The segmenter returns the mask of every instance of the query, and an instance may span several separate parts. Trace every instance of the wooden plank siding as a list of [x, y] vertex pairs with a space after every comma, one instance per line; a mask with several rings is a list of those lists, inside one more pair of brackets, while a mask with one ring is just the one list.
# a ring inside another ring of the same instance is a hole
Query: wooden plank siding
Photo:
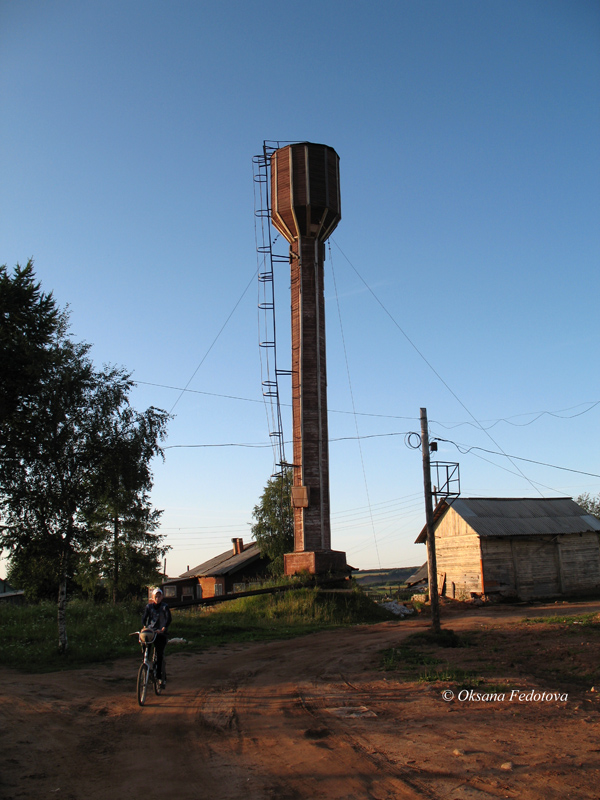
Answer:
[[[492, 498], [457, 498], [453, 504], [441, 500], [436, 509], [434, 519], [438, 573], [446, 573], [445, 595], [459, 598], [477, 594], [487, 597], [549, 598], [570, 595], [599, 593], [600, 589], [600, 523], [570, 498]], [[426, 542], [426, 528], [422, 528], [416, 543]]]
[[590, 532], [559, 537], [558, 540], [563, 588], [563, 592], [568, 593], [591, 591], [600, 588], [600, 550], [597, 534]]
[[557, 548], [557, 543], [555, 537], [537, 536], [533, 537], [521, 537], [513, 539], [513, 548], [519, 597], [526, 599], [532, 597], [545, 597], [555, 596], [561, 593], [561, 584]]
[[472, 593], [481, 594], [483, 590], [481, 568], [481, 550], [479, 537], [460, 516], [450, 509], [443, 518], [436, 530], [436, 554], [438, 571], [446, 573], [445, 593], [458, 599], [470, 599]]
[[481, 547], [485, 592], [490, 593], [501, 592], [508, 595], [516, 595], [515, 569], [511, 549], [512, 539], [494, 538], [481, 538]]
[[448, 512], [436, 530], [436, 553], [438, 571], [446, 573], [445, 595], [462, 599], [469, 598], [471, 593], [528, 599], [582, 593], [600, 590], [600, 548], [597, 534], [592, 532], [559, 536], [480, 537], [456, 514]]

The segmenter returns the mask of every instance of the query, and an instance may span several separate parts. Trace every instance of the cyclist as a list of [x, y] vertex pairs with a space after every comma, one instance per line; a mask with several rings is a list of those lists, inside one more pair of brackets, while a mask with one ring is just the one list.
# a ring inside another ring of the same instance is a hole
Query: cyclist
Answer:
[[142, 617], [142, 625], [144, 628], [156, 631], [156, 637], [154, 643], [156, 651], [157, 661], [157, 678], [160, 682], [163, 689], [166, 684], [162, 677], [163, 656], [168, 638], [168, 628], [172, 620], [171, 612], [167, 604], [163, 599], [163, 591], [158, 587], [152, 591], [152, 601], [147, 604]]

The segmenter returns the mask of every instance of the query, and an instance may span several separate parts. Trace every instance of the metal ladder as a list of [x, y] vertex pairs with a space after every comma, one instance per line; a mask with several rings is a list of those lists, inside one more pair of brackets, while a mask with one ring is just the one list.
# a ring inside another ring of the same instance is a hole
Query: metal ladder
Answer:
[[255, 226], [258, 265], [259, 299], [258, 307], [263, 313], [263, 328], [259, 337], [259, 345], [265, 356], [261, 361], [263, 397], [268, 398], [270, 409], [269, 423], [270, 437], [276, 452], [276, 463], [282, 472], [289, 465], [286, 459], [279, 387], [279, 376], [291, 376], [291, 370], [279, 369], [277, 362], [277, 348], [274, 279], [274, 268], [276, 264], [289, 264], [289, 257], [275, 252], [273, 246], [278, 237], [273, 238], [271, 226], [270, 189], [270, 156], [283, 143], [268, 140], [263, 142], [263, 153], [253, 157], [254, 199], [254, 212], [258, 222]]

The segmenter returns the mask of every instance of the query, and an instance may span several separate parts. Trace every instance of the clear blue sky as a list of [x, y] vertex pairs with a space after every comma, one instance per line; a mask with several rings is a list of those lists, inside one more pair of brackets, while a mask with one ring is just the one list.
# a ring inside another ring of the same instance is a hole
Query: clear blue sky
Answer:
[[[333, 236], [326, 266], [332, 520], [332, 542], [358, 568], [420, 564], [426, 552], [413, 543], [424, 522], [421, 454], [405, 446], [404, 432], [418, 430], [419, 407], [428, 408], [432, 436], [599, 475], [599, 255], [600, 3], [583, 0], [402, 0], [277, 2], [5, 1], [0, 2], [0, 120], [0, 262], [12, 266], [33, 256], [42, 286], [70, 308], [74, 336], [92, 343], [95, 362], [124, 365], [140, 383], [132, 396], [135, 406], [171, 409], [199, 365], [188, 391], [175, 406], [167, 446], [269, 442], [268, 427], [261, 395], [252, 162], [264, 139], [317, 141], [333, 146], [340, 155], [343, 219]], [[164, 510], [163, 529], [169, 540], [168, 572], [173, 576], [229, 547], [231, 536], [250, 537], [251, 511], [274, 467], [270, 448], [167, 448], [165, 463], [155, 463], [154, 504]], [[600, 479], [440, 443], [439, 460], [460, 461], [463, 496], [571, 496], [600, 490]], [[279, 366], [288, 367], [288, 268], [277, 271]], [[286, 409], [286, 439], [292, 438]]]

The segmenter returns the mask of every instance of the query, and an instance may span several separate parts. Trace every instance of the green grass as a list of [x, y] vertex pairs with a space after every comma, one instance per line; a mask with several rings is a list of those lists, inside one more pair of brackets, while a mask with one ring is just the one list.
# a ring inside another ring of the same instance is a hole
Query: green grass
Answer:
[[471, 642], [471, 638], [467, 633], [459, 637], [453, 630], [447, 629], [441, 629], [439, 633], [429, 630], [417, 632], [407, 637], [406, 642], [418, 645], [430, 645], [448, 648], [463, 647], [470, 646]]
[[528, 624], [544, 623], [547, 624], [565, 624], [568, 626], [580, 625], [600, 631], [600, 615], [595, 612], [575, 616], [567, 615], [557, 615], [550, 617], [524, 618], [523, 623]]
[[429, 683], [437, 682], [452, 683], [459, 689], [470, 689], [475, 688], [483, 684], [483, 679], [474, 672], [448, 665], [444, 665], [440, 667], [430, 668], [422, 672], [419, 676], [418, 681]]
[[58, 652], [57, 605], [48, 601], [29, 606], [5, 606], [2, 610], [2, 625], [3, 645], [0, 651], [0, 665], [31, 672], [41, 672], [72, 668], [129, 655], [134, 651], [132, 644], [136, 638], [128, 639], [128, 633], [139, 629], [141, 609], [134, 603], [113, 605], [96, 603], [92, 601], [72, 600], [67, 605], [67, 632], [69, 643], [68, 652], [62, 657]]
[[395, 671], [402, 679], [424, 683], [442, 682], [454, 684], [459, 689], [469, 689], [479, 687], [483, 682], [483, 678], [472, 670], [466, 670], [452, 665], [439, 656], [441, 649], [473, 646], [472, 636], [465, 634], [458, 636], [453, 630], [443, 629], [438, 634], [430, 630], [416, 632], [406, 637], [399, 646], [382, 651], [381, 668], [387, 671]]
[[[187, 639], [187, 644], [178, 646], [177, 652], [201, 650], [211, 646], [225, 643], [290, 638], [328, 628], [399, 619], [372, 602], [359, 590], [351, 592], [329, 592], [316, 589], [295, 589], [285, 593], [241, 598], [204, 610], [198, 607], [174, 611], [170, 636]], [[139, 650], [136, 638], [127, 635], [139, 628], [144, 602], [113, 605], [72, 599], [67, 606], [68, 652], [62, 656], [58, 654], [57, 613], [56, 604], [48, 603], [22, 607], [4, 606], [2, 616], [3, 646], [0, 650], [0, 665], [30, 672], [44, 672], [75, 668], [128, 656], [138, 656]]]
[[204, 645], [234, 641], [251, 641], [293, 637], [332, 627], [345, 626], [360, 623], [372, 623], [399, 618], [379, 607], [359, 591], [347, 592], [326, 592], [315, 589], [296, 589], [285, 593], [242, 598], [225, 603], [210, 610], [188, 609], [174, 612], [174, 621], [171, 630], [197, 646], [201, 637]]
[[459, 688], [474, 688], [480, 685], [483, 681], [475, 672], [458, 668], [443, 662], [440, 658], [428, 653], [422, 652], [407, 644], [385, 650], [382, 654], [382, 668], [387, 671], [401, 672], [403, 676], [421, 683], [445, 682], [454, 684]]
[[400, 645], [400, 646], [387, 649], [382, 652], [382, 666], [384, 670], [389, 671], [397, 670], [406, 667], [412, 670], [414, 667], [435, 665], [440, 663], [440, 659], [434, 656], [420, 652], [407, 645]]
[[[415, 668], [423, 666], [428, 667], [441, 664], [441, 659], [431, 653], [422, 651], [423, 647], [430, 646], [447, 648], [462, 647], [471, 645], [470, 639], [464, 635], [460, 637], [453, 631], [448, 629], [443, 629], [438, 633], [429, 630], [414, 633], [410, 635], [397, 647], [387, 649], [382, 652], [382, 668], [387, 671], [396, 670], [415, 673]], [[424, 673], [417, 671], [419, 681]]]

